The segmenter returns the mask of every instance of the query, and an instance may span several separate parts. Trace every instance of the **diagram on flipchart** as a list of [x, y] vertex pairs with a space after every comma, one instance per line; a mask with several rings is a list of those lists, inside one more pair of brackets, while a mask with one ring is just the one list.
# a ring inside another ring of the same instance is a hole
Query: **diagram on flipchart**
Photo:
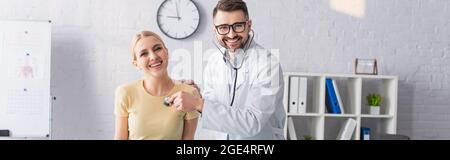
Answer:
[[0, 21], [0, 76], [0, 109], [0, 129], [8, 129], [13, 137], [48, 137], [50, 134], [50, 114], [51, 110], [50, 87], [50, 71], [51, 49], [51, 24], [47, 21]]
[[5, 64], [8, 67], [7, 76], [10, 79], [24, 80], [37, 79], [43, 79], [44, 59], [45, 46], [42, 46], [40, 42], [34, 39], [40, 37], [29, 31], [21, 31], [17, 33], [11, 32], [4, 35], [9, 41], [5, 41], [3, 45], [4, 47], [2, 52], [4, 60], [7, 60]]

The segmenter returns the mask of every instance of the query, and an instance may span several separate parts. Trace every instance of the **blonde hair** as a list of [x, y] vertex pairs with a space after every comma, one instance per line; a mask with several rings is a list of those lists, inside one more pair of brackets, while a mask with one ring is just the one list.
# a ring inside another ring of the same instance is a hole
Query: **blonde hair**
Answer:
[[165, 47], [165, 45], [161, 37], [155, 33], [151, 31], [142, 31], [140, 32], [134, 36], [133, 41], [132, 39], [131, 49], [131, 53], [132, 59], [133, 61], [137, 59], [136, 56], [134, 52], [135, 47], [138, 41], [142, 39], [142, 38], [149, 37], [154, 37], [160, 41], [161, 41], [162, 45], [163, 44], [164, 49]]

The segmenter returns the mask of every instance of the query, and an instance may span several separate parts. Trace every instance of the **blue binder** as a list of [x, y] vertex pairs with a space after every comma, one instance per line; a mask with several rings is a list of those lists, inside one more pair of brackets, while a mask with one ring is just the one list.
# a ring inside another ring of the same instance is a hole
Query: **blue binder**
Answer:
[[332, 79], [328, 78], [326, 80], [326, 104], [328, 113], [332, 113], [341, 114], [341, 111], [339, 105], [333, 85]]
[[360, 141], [361, 140], [370, 140], [371, 132], [370, 134], [371, 130], [372, 129], [365, 127], [361, 127]]

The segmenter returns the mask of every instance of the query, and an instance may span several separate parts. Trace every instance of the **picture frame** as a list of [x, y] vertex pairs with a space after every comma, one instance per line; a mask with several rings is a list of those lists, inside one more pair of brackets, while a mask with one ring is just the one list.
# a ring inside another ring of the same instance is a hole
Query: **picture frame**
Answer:
[[362, 59], [356, 58], [355, 63], [355, 74], [373, 75], [378, 75], [377, 60], [375, 59]]

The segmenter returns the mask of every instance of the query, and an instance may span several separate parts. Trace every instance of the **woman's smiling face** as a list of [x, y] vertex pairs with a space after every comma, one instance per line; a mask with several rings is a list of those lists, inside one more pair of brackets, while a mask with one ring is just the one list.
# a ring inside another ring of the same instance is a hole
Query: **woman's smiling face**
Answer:
[[155, 77], [159, 77], [163, 75], [163, 74], [167, 74], [168, 58], [168, 51], [161, 40], [153, 36], [149, 36], [147, 37], [142, 37], [136, 44], [134, 49], [134, 53], [136, 58], [133, 63], [137, 68], [141, 70], [147, 75]]

